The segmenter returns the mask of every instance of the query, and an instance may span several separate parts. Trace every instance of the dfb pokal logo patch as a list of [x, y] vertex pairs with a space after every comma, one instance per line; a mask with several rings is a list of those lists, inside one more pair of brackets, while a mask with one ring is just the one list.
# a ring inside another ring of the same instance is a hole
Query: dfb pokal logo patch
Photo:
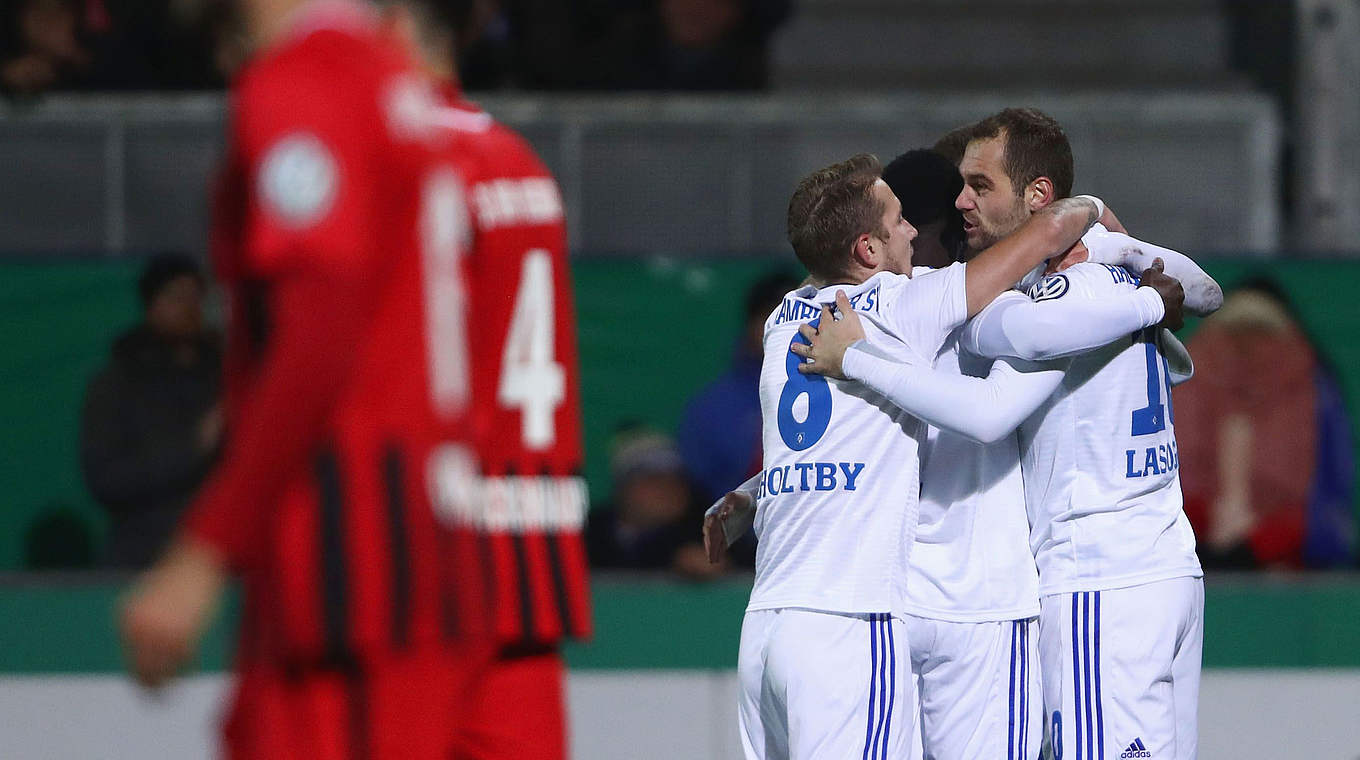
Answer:
[[267, 208], [285, 224], [297, 228], [310, 226], [324, 217], [333, 205], [338, 189], [338, 173], [336, 163], [331, 153], [320, 139], [309, 133], [299, 133], [283, 137], [271, 147], [262, 162], [258, 182], [259, 194]]

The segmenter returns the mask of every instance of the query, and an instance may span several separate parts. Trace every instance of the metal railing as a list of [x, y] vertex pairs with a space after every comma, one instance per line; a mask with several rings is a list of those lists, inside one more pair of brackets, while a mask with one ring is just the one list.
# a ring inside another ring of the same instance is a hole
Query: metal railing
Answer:
[[[1073, 145], [1078, 191], [1099, 194], [1115, 207], [1129, 228], [1144, 237], [1189, 251], [1275, 253], [1281, 242], [1280, 186], [1281, 126], [1272, 101], [1249, 93], [1148, 93], [943, 95], [903, 93], [891, 95], [646, 96], [495, 96], [482, 99], [488, 110], [526, 135], [560, 179], [568, 210], [573, 250], [596, 253], [665, 252], [679, 255], [783, 252], [786, 202], [799, 177], [813, 169], [863, 150], [887, 159], [906, 149], [930, 145], [945, 131], [1009, 105], [1034, 105], [1062, 121]], [[208, 220], [208, 186], [223, 140], [223, 100], [214, 95], [54, 97], [33, 107], [0, 106], [0, 250], [47, 253], [144, 251], [165, 248], [204, 250]]]

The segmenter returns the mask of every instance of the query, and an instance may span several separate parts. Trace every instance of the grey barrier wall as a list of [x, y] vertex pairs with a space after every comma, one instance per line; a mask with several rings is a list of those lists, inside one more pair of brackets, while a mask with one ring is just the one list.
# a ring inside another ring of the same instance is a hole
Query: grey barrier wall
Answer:
[[[894, 95], [655, 96], [633, 95], [580, 97], [498, 96], [481, 99], [488, 110], [526, 135], [560, 179], [570, 216], [572, 249], [597, 253], [663, 252], [680, 255], [783, 252], [786, 202], [798, 178], [812, 169], [865, 150], [886, 160], [906, 149], [929, 145], [945, 131], [1010, 105], [1037, 105], [1063, 122], [1073, 145], [1078, 191], [1102, 195], [1135, 234], [1192, 252], [1273, 252], [1281, 245], [1280, 183], [1281, 129], [1273, 102], [1255, 94], [1029, 94], [945, 96], [907, 93]], [[163, 248], [206, 249], [209, 183], [221, 149], [224, 105], [219, 95], [57, 97], [30, 107], [0, 106], [0, 251], [38, 253], [143, 251]]]
[[[37, 760], [173, 758], [187, 760], [217, 757], [218, 726], [229, 684], [221, 674], [195, 674], [152, 696], [120, 674], [56, 674], [15, 676], [0, 674], [0, 738], [7, 758]], [[742, 756], [736, 722], [738, 686], [735, 670], [573, 670], [566, 679], [571, 756], [580, 760], [691, 760], [739, 760]], [[1246, 669], [1206, 671], [1200, 694], [1198, 757], [1204, 760], [1284, 759], [1349, 760], [1355, 758], [1354, 706], [1360, 698], [1360, 669]], [[912, 757], [921, 757], [919, 743]]]

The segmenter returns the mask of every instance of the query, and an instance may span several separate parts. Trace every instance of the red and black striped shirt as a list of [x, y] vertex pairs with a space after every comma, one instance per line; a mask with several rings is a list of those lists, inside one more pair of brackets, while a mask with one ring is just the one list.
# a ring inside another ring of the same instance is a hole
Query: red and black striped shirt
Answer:
[[576, 333], [562, 199], [550, 172], [521, 137], [452, 93], [444, 122], [460, 134], [459, 155], [466, 157], [464, 179], [472, 213], [473, 238], [467, 264], [473, 340], [471, 430], [482, 477], [464, 521], [475, 526], [481, 536], [499, 636], [504, 644], [554, 643], [564, 638], [589, 636], [591, 628], [588, 577], [582, 532], [588, 494], [581, 474], [583, 459]]
[[216, 210], [213, 258], [228, 295], [227, 432], [223, 460], [190, 510], [185, 529], [219, 549], [242, 574], [247, 595], [240, 659], [340, 665], [366, 654], [432, 643], [491, 639], [482, 546], [473, 530], [439, 519], [431, 460], [469, 451], [466, 410], [472, 384], [466, 365], [464, 261], [470, 216], [451, 156], [434, 139], [435, 95], [400, 53], [355, 6], [331, 4], [302, 15], [294, 32], [247, 67], [233, 86], [229, 155]]

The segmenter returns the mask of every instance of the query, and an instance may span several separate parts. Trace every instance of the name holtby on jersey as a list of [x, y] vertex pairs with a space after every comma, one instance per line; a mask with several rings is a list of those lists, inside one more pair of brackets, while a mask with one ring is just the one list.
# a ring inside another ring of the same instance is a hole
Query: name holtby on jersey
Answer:
[[843, 490], [854, 491], [865, 466], [863, 462], [800, 462], [795, 464], [768, 468], [762, 474], [758, 498], [798, 492]]

